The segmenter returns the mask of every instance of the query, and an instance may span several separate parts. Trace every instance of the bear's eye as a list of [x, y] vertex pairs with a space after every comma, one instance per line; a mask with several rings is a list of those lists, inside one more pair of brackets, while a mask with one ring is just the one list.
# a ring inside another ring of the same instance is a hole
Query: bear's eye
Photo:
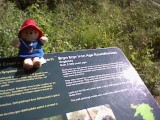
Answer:
[[29, 33], [32, 34], [32, 32]]

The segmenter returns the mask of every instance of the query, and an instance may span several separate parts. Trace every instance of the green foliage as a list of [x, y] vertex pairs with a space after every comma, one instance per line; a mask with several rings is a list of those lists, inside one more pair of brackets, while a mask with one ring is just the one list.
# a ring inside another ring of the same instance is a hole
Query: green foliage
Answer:
[[16, 8], [14, 4], [12, 3], [8, 3], [8, 6], [4, 13], [1, 15], [0, 22], [0, 52], [1, 50], [0, 55], [0, 57], [6, 57], [16, 55], [14, 54], [18, 52], [14, 50], [10, 43], [11, 43], [11, 41], [17, 37], [18, 30], [20, 27], [22, 23], [22, 22], [26, 17], [25, 18], [25, 13], [24, 13]]
[[[159, 72], [155, 65], [154, 59], [160, 57], [160, 41], [159, 43], [160, 35], [160, 9], [156, 8], [152, 5], [148, 3], [143, 3], [135, 2], [132, 0], [122, 0], [118, 1], [118, 0], [113, 1], [109, 0], [77, 0], [79, 1], [71, 0], [70, 1], [64, 0], [57, 1], [53, 0], [48, 0], [49, 4], [45, 4], [40, 6], [37, 4], [33, 4], [26, 9], [22, 11], [17, 8], [13, 3], [8, 2], [8, 7], [2, 16], [0, 20], [0, 57], [6, 57], [13, 56], [17, 55], [17, 50], [13, 48], [10, 44], [11, 40], [15, 39], [20, 28], [25, 19], [30, 18], [35, 19], [39, 26], [45, 33], [45, 35], [49, 38], [49, 42], [44, 47], [45, 53], [49, 53], [67, 51], [72, 51], [76, 50], [97, 48], [114, 47], [119, 47], [125, 54], [132, 64], [138, 71], [146, 84], [148, 85], [151, 90], [155, 84], [159, 84]], [[51, 3], [55, 4], [52, 9]]]

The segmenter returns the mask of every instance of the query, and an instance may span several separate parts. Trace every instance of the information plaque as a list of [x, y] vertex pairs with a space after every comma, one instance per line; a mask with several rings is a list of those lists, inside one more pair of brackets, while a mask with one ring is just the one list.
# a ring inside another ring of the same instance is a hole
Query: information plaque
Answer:
[[18, 58], [4, 58], [0, 59], [0, 120], [160, 120], [160, 109], [159, 107], [134, 68], [127, 59], [120, 49], [116, 48], [105, 48], [103, 49], [95, 49], [83, 51], [68, 52], [51, 54], [47, 54], [44, 56], [47, 62], [39, 69], [26, 72], [22, 68], [22, 61]]

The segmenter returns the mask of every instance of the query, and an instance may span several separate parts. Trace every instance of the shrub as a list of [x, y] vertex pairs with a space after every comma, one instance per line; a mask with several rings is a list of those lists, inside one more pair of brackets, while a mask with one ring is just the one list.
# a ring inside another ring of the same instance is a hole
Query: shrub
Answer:
[[16, 51], [15, 51], [11, 45], [12, 44], [10, 44], [13, 39], [16, 39], [18, 31], [21, 25], [23, 20], [26, 18], [25, 13], [22, 12], [24, 11], [21, 11], [15, 7], [15, 4], [9, 2], [8, 5], [7, 9], [5, 11], [2, 15], [0, 19], [0, 52], [1, 50], [0, 55], [0, 57], [4, 57], [13, 56], [18, 52]]

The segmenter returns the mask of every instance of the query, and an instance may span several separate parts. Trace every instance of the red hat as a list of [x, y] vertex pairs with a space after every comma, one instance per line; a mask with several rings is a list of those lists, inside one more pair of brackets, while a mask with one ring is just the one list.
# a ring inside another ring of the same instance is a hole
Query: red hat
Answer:
[[22, 30], [23, 30], [28, 27], [33, 27], [39, 31], [39, 38], [43, 36], [43, 33], [37, 25], [35, 21], [31, 19], [27, 19], [23, 24], [21, 27], [20, 31], [19, 32], [19, 36], [21, 34]]

